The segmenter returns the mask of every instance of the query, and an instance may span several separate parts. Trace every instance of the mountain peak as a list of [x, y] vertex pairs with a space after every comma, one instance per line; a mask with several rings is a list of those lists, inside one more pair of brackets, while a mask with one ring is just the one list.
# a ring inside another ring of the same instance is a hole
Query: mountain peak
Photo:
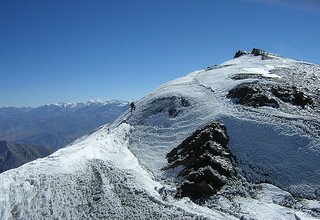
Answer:
[[103, 126], [97, 131], [83, 137], [64, 149], [60, 149], [51, 156], [0, 175], [0, 213], [0, 217], [18, 219], [23, 217], [33, 219], [49, 218], [104, 219], [148, 219], [152, 218], [167, 219], [193, 219], [198, 218], [227, 220], [232, 219], [320, 219], [320, 166], [319, 162], [320, 152], [320, 102], [319, 97], [320, 67], [296, 60], [275, 56], [254, 50], [251, 54], [245, 54], [216, 66], [195, 71], [185, 76], [164, 84], [136, 103], [137, 109], [133, 112], [127, 111], [111, 124]]
[[[253, 48], [251, 52], [249, 53], [243, 50], [239, 50], [235, 53], [234, 58], [237, 58], [241, 56], [250, 54], [256, 56], [261, 56], [263, 60], [264, 59], [266, 59], [269, 57], [267, 56], [271, 54], [272, 53], [270, 53], [265, 50], [257, 48]], [[274, 56], [276, 54], [272, 54]]]

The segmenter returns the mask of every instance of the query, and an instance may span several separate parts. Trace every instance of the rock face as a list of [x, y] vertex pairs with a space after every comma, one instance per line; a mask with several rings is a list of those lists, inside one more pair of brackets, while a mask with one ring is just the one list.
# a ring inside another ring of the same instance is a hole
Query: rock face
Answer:
[[243, 83], [230, 90], [226, 98], [230, 98], [235, 100], [233, 101], [237, 104], [254, 107], [269, 106], [278, 108], [279, 106], [278, 102], [274, 99], [270, 93], [264, 92], [264, 91], [261, 85], [256, 83]]
[[243, 51], [239, 50], [235, 53], [234, 58], [237, 58], [243, 55], [249, 54], [245, 51]]
[[[261, 56], [262, 59], [267, 59], [268, 57], [268, 53], [264, 50], [256, 48], [253, 48], [250, 54], [253, 54], [255, 56]], [[248, 52], [240, 50], [239, 50], [235, 53], [234, 58], [237, 58], [241, 56], [249, 54]]]
[[308, 105], [310, 106], [314, 103], [311, 97], [305, 94], [296, 87], [295, 86], [289, 87], [281, 87], [277, 85], [267, 84], [260, 84], [253, 82], [255, 83], [243, 83], [230, 90], [226, 98], [234, 99], [235, 103], [247, 106], [256, 107], [268, 106], [276, 108], [279, 108], [279, 104], [282, 102], [302, 107], [303, 108]]
[[251, 54], [255, 55], [256, 56], [261, 56], [259, 55], [263, 56], [267, 55], [267, 52], [261, 49], [255, 48], [253, 48]]
[[231, 179], [235, 177], [235, 171], [232, 163], [233, 159], [232, 155], [227, 147], [228, 139], [225, 126], [218, 122], [214, 122], [197, 131], [185, 139], [182, 143], [167, 154], [168, 166], [163, 169], [175, 168], [179, 166], [183, 166], [183, 169], [179, 172], [178, 176], [182, 176], [186, 179], [179, 185], [178, 190], [177, 197], [189, 197], [192, 199], [196, 199], [213, 195]]
[[303, 91], [299, 91], [297, 87], [294, 86], [285, 88], [278, 86], [276, 87], [272, 87], [271, 90], [272, 94], [284, 102], [291, 103], [291, 104], [303, 107], [303, 108], [308, 105], [312, 105], [314, 103], [312, 98], [304, 93]]
[[38, 146], [22, 144], [15, 144], [9, 143], [5, 141], [0, 141], [0, 173], [1, 173], [7, 170], [18, 167], [28, 162], [36, 159], [39, 158], [47, 156], [53, 152], [53, 151], [50, 150], [42, 146]]

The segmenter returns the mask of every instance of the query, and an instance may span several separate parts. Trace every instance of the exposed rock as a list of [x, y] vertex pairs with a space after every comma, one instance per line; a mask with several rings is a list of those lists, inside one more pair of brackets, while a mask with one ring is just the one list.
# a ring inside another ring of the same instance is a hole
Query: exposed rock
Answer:
[[255, 55], [256, 56], [261, 56], [262, 61], [263, 60], [270, 59], [273, 57], [270, 57], [267, 51], [261, 49], [255, 48], [253, 48], [251, 52], [251, 54]]
[[240, 74], [236, 74], [231, 78], [234, 80], [252, 79], [264, 79], [267, 77], [264, 77], [264, 76], [260, 74], [256, 74], [250, 73], [251, 74], [242, 73]]
[[256, 55], [254, 56], [266, 55], [267, 53], [267, 52], [261, 49], [255, 48], [253, 48], [251, 52], [251, 54]]
[[232, 163], [233, 157], [227, 147], [228, 139], [225, 126], [222, 123], [214, 122], [197, 131], [185, 139], [182, 143], [167, 154], [168, 161], [169, 165], [163, 169], [175, 168], [182, 165], [184, 167], [178, 175], [184, 177], [185, 179], [178, 188], [177, 197], [189, 197], [192, 199], [196, 199], [213, 195], [231, 179], [235, 177], [235, 171]]
[[243, 83], [230, 90], [226, 98], [230, 98], [234, 99], [235, 103], [247, 106], [256, 107], [269, 106], [273, 107], [278, 108], [279, 106], [278, 102], [269, 94], [263, 90], [259, 84], [255, 83]]
[[243, 51], [239, 50], [235, 53], [234, 58], [237, 58], [243, 55], [249, 54], [245, 51]]
[[[253, 48], [251, 52], [251, 54], [255, 55], [256, 56], [261, 56], [263, 60], [264, 59], [267, 59], [268, 57], [268, 53], [264, 50], [256, 48]], [[248, 52], [240, 50], [239, 50], [235, 53], [234, 58], [237, 58], [250, 53], [248, 53]]]
[[155, 115], [159, 113], [166, 113], [171, 117], [175, 117], [181, 112], [183, 108], [190, 106], [190, 102], [186, 99], [183, 97], [171, 96], [169, 97], [164, 97], [156, 100], [151, 103], [150, 108], [144, 110], [145, 114], [144, 117], [147, 117], [151, 115]]
[[313, 101], [311, 97], [307, 95], [304, 94], [304, 92], [298, 90], [297, 87], [293, 86], [293, 87], [282, 88], [279, 86], [272, 88], [271, 90], [273, 94], [284, 102], [286, 102], [290, 103], [294, 105], [300, 106], [304, 108], [307, 105], [312, 105], [313, 103]]
[[297, 220], [301, 220], [301, 218], [295, 214], [294, 215], [295, 219]]
[[244, 83], [242, 83], [228, 92], [227, 98], [233, 99], [235, 103], [247, 106], [256, 107], [268, 106], [276, 108], [279, 108], [279, 102], [289, 103], [293, 105], [300, 106], [303, 108], [307, 105], [313, 105], [313, 99], [302, 91], [295, 87], [281, 87], [277, 85], [273, 84]]
[[245, 216], [245, 215], [241, 217], [240, 220], [255, 220], [249, 216]]

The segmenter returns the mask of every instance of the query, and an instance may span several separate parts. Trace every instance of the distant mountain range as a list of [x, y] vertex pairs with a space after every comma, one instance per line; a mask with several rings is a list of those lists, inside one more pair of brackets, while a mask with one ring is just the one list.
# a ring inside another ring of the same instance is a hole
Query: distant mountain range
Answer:
[[36, 108], [25, 107], [21, 108], [10, 107], [6, 108], [0, 108], [0, 140], [4, 140], [15, 143], [42, 145], [52, 149], [57, 149], [66, 146], [78, 138], [88, 133], [93, 131], [100, 126], [112, 122], [120, 115], [129, 108], [128, 102], [116, 100], [108, 101], [92, 100], [85, 102], [78, 102], [53, 104], [49, 104]]
[[15, 144], [4, 141], [0, 141], [0, 173], [1, 173], [7, 170], [18, 167], [30, 161], [47, 156], [53, 152], [53, 150], [48, 149], [43, 146], [30, 145], [24, 144]]

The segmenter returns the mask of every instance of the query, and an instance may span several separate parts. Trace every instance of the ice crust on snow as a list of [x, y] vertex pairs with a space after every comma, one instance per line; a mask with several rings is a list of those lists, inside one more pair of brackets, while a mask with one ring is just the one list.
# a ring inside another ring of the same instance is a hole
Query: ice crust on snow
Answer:
[[[253, 82], [261, 79], [255, 78], [236, 80], [231, 78], [236, 74], [254, 73], [273, 80], [281, 80], [287, 77], [285, 69], [306, 70], [305, 79], [313, 90], [319, 88], [319, 67], [301, 62], [275, 56], [271, 59], [263, 60], [259, 56], [245, 55], [208, 69], [198, 70], [183, 77], [164, 84], [135, 104], [137, 108], [133, 115], [128, 111], [111, 125], [102, 127], [97, 131], [76, 141], [71, 145], [43, 159], [38, 159], [19, 168], [5, 172], [0, 175], [0, 219], [7, 219], [56, 219], [222, 219], [307, 219], [318, 219], [320, 215], [316, 210], [319, 204], [318, 197], [320, 177], [319, 152], [319, 133], [316, 128], [320, 116], [315, 112], [288, 106], [288, 110], [274, 109], [269, 107], [253, 108], [235, 105], [232, 101], [226, 98], [228, 91], [243, 82]], [[237, 162], [245, 175], [251, 180], [257, 182], [267, 180], [273, 184], [262, 184], [254, 190], [254, 195], [226, 197], [222, 194], [217, 196], [214, 203], [201, 206], [185, 198], [176, 200], [173, 196], [177, 182], [182, 181], [176, 178], [179, 168], [167, 173], [161, 169], [167, 165], [166, 154], [179, 145], [182, 141], [196, 130], [202, 128], [213, 120], [225, 124], [230, 141], [228, 145], [231, 151], [237, 158]], [[289, 192], [307, 196], [309, 200], [303, 199], [298, 203]], [[291, 202], [288, 206], [282, 204], [287, 200]], [[183, 104], [182, 100], [186, 100], [189, 105]]]
[[[320, 147], [311, 143], [318, 139], [318, 135], [313, 136], [305, 130], [304, 120], [309, 120], [311, 116], [305, 117], [294, 113], [286, 113], [266, 107], [259, 109], [254, 109], [236, 106], [229, 100], [225, 98], [229, 90], [244, 81], [254, 81], [258, 79], [231, 80], [231, 77], [252, 65], [265, 67], [267, 65], [274, 67], [283, 66], [283, 57], [276, 60], [265, 60], [247, 55], [222, 64], [215, 69], [207, 71], [199, 71], [160, 86], [156, 91], [139, 102], [138, 112], [131, 117], [128, 121], [138, 127], [133, 132], [133, 140], [130, 148], [139, 158], [140, 162], [157, 176], [163, 175], [159, 170], [166, 165], [165, 154], [182, 141], [186, 136], [207, 123], [211, 120], [217, 120], [227, 124], [227, 128], [231, 141], [230, 146], [236, 153], [240, 161], [245, 160], [244, 154], [248, 154], [249, 160], [262, 169], [267, 169], [271, 166], [275, 171], [277, 166], [282, 169], [281, 174], [291, 176], [288, 180], [285, 176], [280, 176], [282, 185], [292, 184], [299, 174], [299, 179], [314, 182], [320, 178], [316, 172], [312, 177], [309, 172], [320, 169], [316, 162], [318, 153], [309, 149], [316, 149]], [[166, 113], [161, 112], [142, 119], [138, 116], [146, 113], [152, 100], [171, 96], [182, 96], [191, 103], [190, 107], [183, 109], [180, 115], [174, 118], [168, 118]], [[293, 60], [286, 59], [287, 68], [301, 64]], [[267, 149], [270, 157], [260, 160]], [[251, 168], [245, 166], [244, 162], [243, 167], [247, 172], [251, 172]], [[275, 167], [266, 160], [273, 160]], [[154, 162], [153, 158], [160, 158]], [[147, 147], [148, 152], [143, 153]], [[273, 154], [280, 156], [275, 158]], [[291, 164], [295, 164], [292, 169]], [[298, 170], [307, 172], [298, 172]], [[313, 120], [317, 120], [316, 116]]]
[[152, 174], [148, 173], [139, 163], [137, 159], [128, 148], [130, 125], [122, 123], [120, 126], [111, 130], [106, 126], [94, 133], [77, 141], [71, 146], [59, 150], [48, 157], [31, 162], [17, 169], [7, 171], [0, 175], [0, 194], [0, 215], [1, 219], [88, 219], [170, 219], [174, 218], [187, 219], [193, 219], [198, 216], [205, 218], [224, 219], [235, 219], [233, 216], [228, 216], [223, 213], [199, 207], [200, 212], [195, 204], [188, 205], [188, 201], [182, 202], [164, 201], [157, 190], [163, 187], [159, 182], [154, 180]]

